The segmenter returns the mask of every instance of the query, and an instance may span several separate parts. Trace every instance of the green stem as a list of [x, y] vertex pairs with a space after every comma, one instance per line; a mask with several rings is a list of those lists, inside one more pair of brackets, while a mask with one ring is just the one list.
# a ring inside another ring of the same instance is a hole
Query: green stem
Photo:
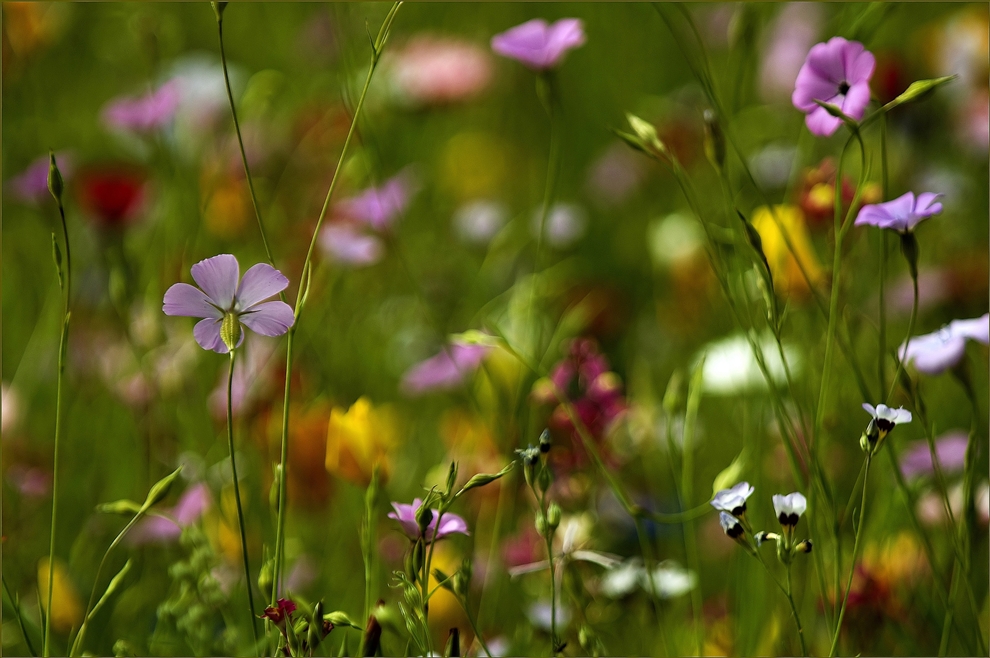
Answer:
[[[886, 324], [885, 282], [888, 257], [887, 231], [880, 231], [879, 296], [879, 338], [878, 365], [878, 378], [881, 391], [886, 390], [886, 383], [885, 366], [887, 351]], [[882, 192], [881, 201], [887, 201], [889, 192], [888, 181], [887, 150], [887, 122], [885, 116], [880, 123], [880, 139]], [[837, 182], [836, 192], [838, 195], [840, 188], [840, 183]]]
[[12, 594], [5, 578], [2, 578], [3, 591], [7, 596], [11, 606], [14, 610], [22, 637], [27, 648], [31, 656], [38, 656], [34, 648], [26, 629], [24, 622], [19, 600], [15, 598]]
[[236, 349], [231, 349], [229, 353], [229, 363], [227, 387], [227, 435], [238, 521], [248, 602], [248, 606], [256, 650], [259, 640], [253, 598], [252, 585], [245, 526], [236, 465], [233, 429], [232, 396], [232, 383], [235, 361]]
[[[218, 14], [217, 19], [218, 35], [222, 69], [225, 83], [225, 87], [243, 166], [249, 190], [261, 237], [269, 264], [274, 268], [276, 267], [272, 253], [263, 224], [262, 217], [247, 159], [229, 79], [223, 36], [223, 27], [222, 16]], [[283, 302], [285, 301], [285, 293], [281, 290], [280, 295]]]
[[940, 658], [946, 655], [951, 635], [951, 628], [954, 616], [954, 602], [958, 592], [958, 582], [960, 578], [959, 570], [960, 562], [956, 559], [953, 564], [949, 597], [949, 603], [946, 607], [946, 611], [942, 631], [938, 655]]
[[468, 621], [478, 641], [489, 658], [492, 658], [492, 654], [485, 641], [478, 627], [476, 619], [470, 609], [468, 601], [464, 598], [457, 596], [458, 600], [462, 606], [468, 619]]
[[[60, 198], [56, 198], [60, 216], [65, 250], [65, 265], [63, 318], [59, 344], [56, 390], [56, 403], [52, 495], [52, 518], [50, 535], [47, 598], [43, 643], [43, 656], [47, 658], [50, 654], [51, 609], [53, 596], [54, 559], [57, 518], [57, 511], [59, 476], [59, 460], [62, 412], [62, 396], [69, 325], [71, 314], [70, 309], [71, 287], [71, 253], [64, 208]], [[61, 271], [59, 272], [59, 281], [62, 285]]]
[[919, 293], [917, 276], [916, 272], [912, 271], [913, 297], [912, 309], [909, 321], [903, 352], [899, 352], [897, 360], [897, 368], [885, 401], [889, 401], [893, 394], [901, 375], [906, 357], [909, 343], [913, 334], [914, 328], [916, 321], [918, 310]]
[[273, 586], [270, 605], [275, 605], [281, 582], [284, 558], [284, 545], [287, 477], [289, 409], [290, 405], [290, 389], [293, 345], [295, 332], [298, 326], [308, 290], [308, 278], [310, 274], [312, 254], [323, 222], [327, 214], [333, 193], [365, 102], [372, 78], [378, 64], [393, 20], [402, 2], [395, 2], [384, 19], [374, 46], [372, 60], [339, 157], [303, 263], [294, 310], [294, 324], [288, 331], [279, 470], [279, 489]]
[[835, 656], [845, 614], [849, 595], [856, 567], [865, 515], [866, 499], [869, 471], [872, 457], [869, 453], [865, 460], [863, 489], [861, 503], [848, 579], [846, 585], [841, 606], [839, 612], [829, 653], [829, 658]]
[[786, 570], [786, 579], [787, 589], [786, 594], [796, 625], [801, 646], [802, 656], [808, 656], [808, 652], [806, 646], [802, 626], [797, 608], [793, 598], [793, 594], [791, 572], [791, 566], [788, 562]]

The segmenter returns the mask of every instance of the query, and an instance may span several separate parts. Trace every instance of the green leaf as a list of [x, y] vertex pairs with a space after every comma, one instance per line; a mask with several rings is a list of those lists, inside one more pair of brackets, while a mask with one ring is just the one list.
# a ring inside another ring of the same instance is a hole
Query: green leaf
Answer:
[[133, 562], [129, 559], [117, 574], [113, 578], [108, 585], [104, 593], [101, 597], [88, 616], [87, 621], [92, 619], [111, 596], [120, 588], [121, 584], [126, 577], [130, 570]]

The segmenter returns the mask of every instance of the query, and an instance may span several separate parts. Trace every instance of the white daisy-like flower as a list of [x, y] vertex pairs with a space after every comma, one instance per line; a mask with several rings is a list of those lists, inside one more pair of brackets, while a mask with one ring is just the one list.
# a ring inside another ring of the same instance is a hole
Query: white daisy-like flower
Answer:
[[799, 491], [786, 495], [775, 494], [772, 498], [774, 509], [778, 520], [782, 526], [789, 526], [793, 527], [797, 524], [800, 517], [807, 510], [807, 500]]
[[873, 418], [882, 438], [893, 429], [895, 425], [908, 423], [912, 421], [912, 416], [911, 412], [900, 407], [895, 410], [883, 404], [879, 404], [875, 407], [867, 403], [863, 403], [863, 407]]
[[744, 481], [730, 488], [719, 491], [714, 497], [710, 504], [717, 510], [728, 513], [737, 517], [745, 513], [747, 499], [754, 493], [755, 489], [749, 483]]

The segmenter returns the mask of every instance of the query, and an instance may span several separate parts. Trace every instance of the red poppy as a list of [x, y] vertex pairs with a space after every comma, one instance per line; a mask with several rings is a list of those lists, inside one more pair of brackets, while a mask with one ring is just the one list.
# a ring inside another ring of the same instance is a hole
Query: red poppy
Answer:
[[145, 177], [135, 170], [124, 166], [109, 166], [104, 168], [88, 170], [81, 174], [78, 179], [80, 202], [82, 206], [102, 228], [121, 228], [131, 223], [141, 207], [145, 194]]

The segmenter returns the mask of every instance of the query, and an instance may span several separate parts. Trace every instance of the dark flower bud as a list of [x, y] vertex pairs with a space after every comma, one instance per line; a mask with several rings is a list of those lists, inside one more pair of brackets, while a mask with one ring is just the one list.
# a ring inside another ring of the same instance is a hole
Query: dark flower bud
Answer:
[[446, 482], [445, 497], [449, 497], [453, 491], [457, 476], [458, 470], [458, 465], [456, 461], [452, 461], [449, 468]]
[[63, 179], [59, 170], [55, 158], [54, 153], [50, 148], [50, 160], [47, 184], [50, 192], [61, 207], [61, 199], [64, 188], [64, 184]]
[[427, 498], [416, 512], [416, 519], [422, 536], [425, 536], [428, 529], [433, 519], [433, 511], [429, 506], [429, 496]]
[[909, 270], [913, 279], [917, 281], [918, 273], [917, 265], [918, 259], [918, 243], [912, 231], [901, 233], [901, 250], [908, 264]]
[[706, 109], [703, 114], [705, 127], [705, 147], [706, 155], [714, 166], [719, 169], [724, 165], [726, 152], [725, 138], [714, 112], [710, 109]]
[[542, 454], [545, 454], [549, 452], [551, 448], [551, 438], [550, 434], [549, 429], [545, 429], [541, 434], [539, 438], [539, 449]]
[[460, 645], [459, 630], [456, 626], [450, 629], [447, 643], [445, 649], [444, 655], [449, 658], [458, 657], [461, 655], [460, 650]]
[[799, 543], [795, 546], [796, 551], [804, 553], [811, 553], [813, 548], [812, 540], [808, 539], [803, 541]]

